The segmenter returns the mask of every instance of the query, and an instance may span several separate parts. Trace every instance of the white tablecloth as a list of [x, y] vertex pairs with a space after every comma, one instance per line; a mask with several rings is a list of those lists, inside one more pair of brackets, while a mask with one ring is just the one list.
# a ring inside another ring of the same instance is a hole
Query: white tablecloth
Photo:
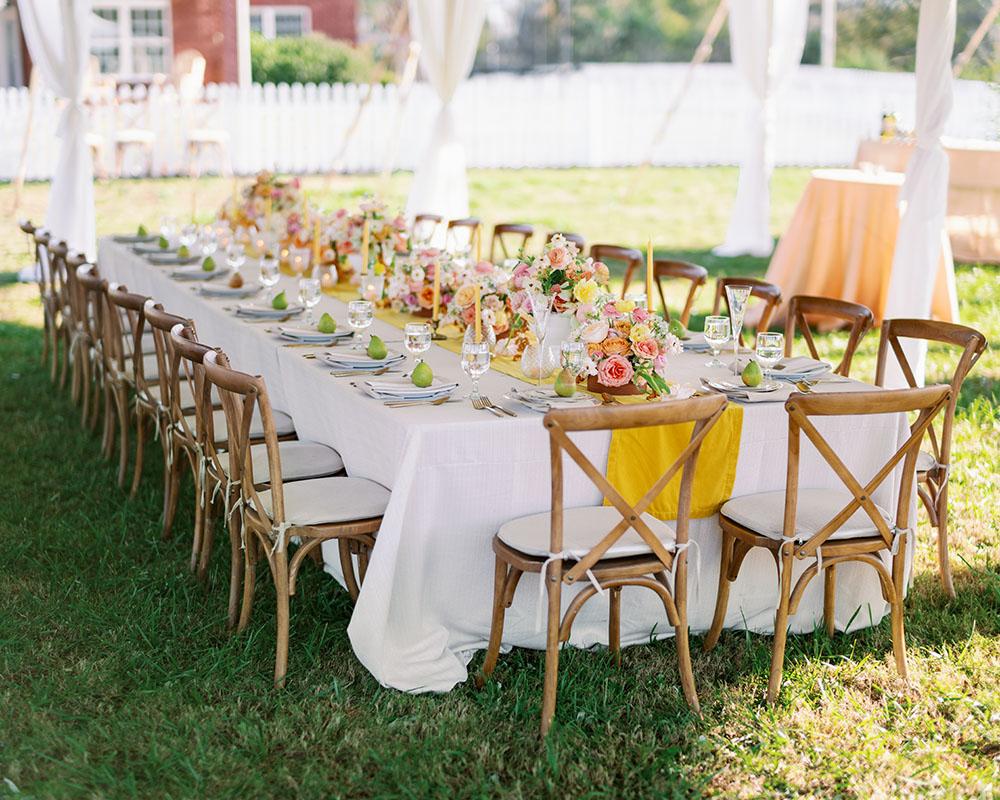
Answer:
[[[382, 684], [408, 691], [446, 691], [467, 678], [466, 667], [475, 650], [486, 648], [490, 628], [494, 562], [490, 541], [499, 526], [513, 517], [547, 510], [550, 499], [549, 446], [541, 415], [508, 403], [520, 416], [501, 420], [464, 402], [435, 407], [387, 408], [350, 385], [352, 379], [334, 379], [321, 361], [303, 358], [304, 348], [282, 348], [264, 324], [247, 324], [222, 309], [235, 303], [196, 295], [191, 285], [169, 279], [169, 268], [156, 268], [107, 238], [101, 242], [99, 264], [104, 275], [161, 302], [168, 311], [193, 317], [200, 340], [225, 350], [236, 368], [264, 376], [274, 406], [292, 414], [299, 438], [324, 442], [340, 451], [349, 474], [374, 480], [391, 489], [392, 495], [348, 632], [358, 658]], [[780, 402], [746, 406], [733, 496], [784, 487], [788, 419]], [[818, 426], [860, 477], [870, 477], [908, 434], [903, 414], [820, 420]], [[776, 567], [767, 552], [750, 554], [731, 593], [726, 625], [731, 628], [771, 632], [777, 600]], [[691, 630], [704, 633], [712, 621], [718, 576], [720, 530], [715, 517], [693, 521], [689, 597]], [[887, 611], [874, 571], [860, 565], [842, 565], [837, 572], [836, 624], [841, 629], [877, 623]], [[655, 594], [630, 587], [623, 592], [622, 642], [630, 645], [672, 633]], [[544, 648], [544, 631], [536, 631], [537, 577], [525, 576], [505, 620], [504, 645]], [[571, 643], [580, 647], [607, 642], [607, 601], [598, 596], [588, 602], [574, 623]], [[812, 581], [791, 624], [793, 632], [811, 631], [822, 616], [822, 581]], [[837, 487], [836, 479], [803, 436], [801, 486]], [[601, 495], [575, 467], [567, 468], [565, 500], [568, 505], [598, 504]], [[437, 377], [465, 382], [456, 355], [434, 345], [425, 356]], [[687, 354], [673, 357], [670, 378], [693, 382], [707, 373], [705, 355]], [[582, 450], [599, 466], [605, 465], [611, 434], [596, 431], [576, 438]], [[497, 402], [510, 386], [525, 384], [492, 371], [481, 381], [484, 392]], [[315, 312], [327, 311], [346, 327], [346, 304], [325, 296]], [[371, 329], [400, 351], [402, 331], [378, 320]], [[327, 572], [341, 579], [336, 545], [323, 545]], [[896, 485], [889, 481], [873, 499], [894, 509]], [[859, 383], [824, 385], [824, 389], [849, 391], [870, 388]], [[281, 277], [290, 299], [297, 294], [293, 278]], [[562, 592], [567, 604], [575, 590]]]

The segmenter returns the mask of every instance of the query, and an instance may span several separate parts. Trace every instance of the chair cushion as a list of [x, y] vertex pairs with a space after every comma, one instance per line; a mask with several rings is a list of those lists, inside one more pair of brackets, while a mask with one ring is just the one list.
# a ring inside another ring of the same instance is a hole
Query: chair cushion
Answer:
[[[342, 458], [336, 450], [320, 443], [295, 440], [279, 442], [279, 454], [283, 481], [292, 481], [333, 475], [343, 470], [344, 466]], [[254, 481], [258, 483], [266, 483], [270, 481], [269, 465], [265, 443], [250, 446]], [[224, 452], [219, 454], [219, 461], [225, 473], [229, 475], [229, 454]]]
[[[785, 492], [781, 490], [747, 495], [731, 499], [722, 506], [720, 514], [730, 520], [761, 535], [778, 540], [782, 540], [785, 502]], [[814, 535], [851, 501], [853, 496], [847, 489], [800, 489], [796, 509], [796, 542], [803, 542]], [[878, 535], [877, 529], [865, 511], [859, 508], [829, 539], [839, 540]], [[892, 516], [880, 506], [875, 507], [886, 522], [892, 525]]]
[[[193, 394], [188, 382], [185, 380], [179, 384], [180, 404], [182, 410], [193, 410], [195, 406]], [[150, 393], [153, 398], [158, 401], [160, 400], [160, 387], [158, 383], [148, 387]]]
[[[277, 436], [281, 437], [295, 434], [295, 428], [291, 417], [286, 413], [272, 408], [272, 414]], [[228, 430], [224, 410], [220, 408], [213, 411], [213, 427], [217, 443], [223, 443], [228, 441]], [[251, 439], [262, 439], [264, 434], [263, 427], [258, 408], [255, 407], [249, 433]], [[184, 416], [193, 431], [196, 424], [196, 417], [193, 413]]]
[[917, 458], [916, 469], [917, 473], [928, 472], [938, 464], [933, 454], [925, 451], [920, 451]]
[[[569, 558], [582, 559], [623, 518], [616, 508], [609, 506], [563, 508], [563, 551]], [[498, 538], [507, 545], [529, 556], [549, 557], [551, 512], [544, 512], [515, 519], [504, 524], [497, 533]], [[634, 529], [628, 528], [619, 539], [605, 554], [602, 558], [616, 558], [650, 554], [650, 548]], [[645, 512], [642, 518], [667, 549], [673, 551], [677, 535], [672, 527]]]
[[[149, 354], [143, 356], [143, 376], [147, 383], [157, 380], [158, 376], [158, 365], [155, 353]], [[128, 355], [125, 362], [125, 370], [130, 379], [134, 380], [134, 364], [132, 360], [132, 356]]]
[[[285, 513], [286, 521], [294, 525], [315, 525], [352, 521], [382, 516], [390, 498], [390, 491], [375, 482], [364, 479], [347, 477], [324, 477], [290, 483], [283, 486]], [[264, 512], [273, 519], [271, 491], [267, 490], [259, 493]]]

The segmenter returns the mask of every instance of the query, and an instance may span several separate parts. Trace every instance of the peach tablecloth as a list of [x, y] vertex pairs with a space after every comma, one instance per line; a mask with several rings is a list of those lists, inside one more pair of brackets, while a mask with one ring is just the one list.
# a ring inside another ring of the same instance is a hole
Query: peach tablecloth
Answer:
[[[885, 307], [899, 222], [898, 195], [904, 176], [899, 173], [866, 174], [852, 169], [823, 169], [814, 171], [789, 225], [778, 244], [765, 279], [780, 286], [786, 300], [796, 294], [820, 295], [862, 303], [872, 309], [877, 321], [881, 321]], [[932, 305], [933, 317], [947, 321], [958, 321], [953, 264], [947, 238], [943, 237], [942, 252]]]
[[[954, 257], [958, 261], [987, 262], [1000, 262], [1000, 142], [951, 139], [945, 137], [943, 144], [950, 161], [949, 189], [946, 224]], [[895, 172], [904, 172], [915, 146], [915, 141], [903, 139], [879, 139], [860, 141], [855, 166], [867, 162]]]

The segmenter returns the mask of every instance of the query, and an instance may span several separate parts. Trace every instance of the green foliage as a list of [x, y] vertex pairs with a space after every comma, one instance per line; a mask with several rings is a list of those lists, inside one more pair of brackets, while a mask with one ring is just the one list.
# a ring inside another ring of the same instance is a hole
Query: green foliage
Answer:
[[269, 40], [254, 32], [251, 37], [251, 64], [253, 81], [259, 83], [363, 83], [372, 80], [374, 73], [374, 65], [369, 52], [354, 47], [346, 42], [332, 39], [318, 32], [302, 37], [279, 37]]

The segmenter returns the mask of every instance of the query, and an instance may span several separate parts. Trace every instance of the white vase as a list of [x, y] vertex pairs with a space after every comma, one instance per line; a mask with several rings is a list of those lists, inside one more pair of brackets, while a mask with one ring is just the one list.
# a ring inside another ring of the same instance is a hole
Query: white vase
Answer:
[[560, 362], [561, 344], [570, 337], [573, 327], [574, 315], [571, 313], [553, 314], [549, 318], [543, 345], [548, 352], [548, 359], [558, 366]]

